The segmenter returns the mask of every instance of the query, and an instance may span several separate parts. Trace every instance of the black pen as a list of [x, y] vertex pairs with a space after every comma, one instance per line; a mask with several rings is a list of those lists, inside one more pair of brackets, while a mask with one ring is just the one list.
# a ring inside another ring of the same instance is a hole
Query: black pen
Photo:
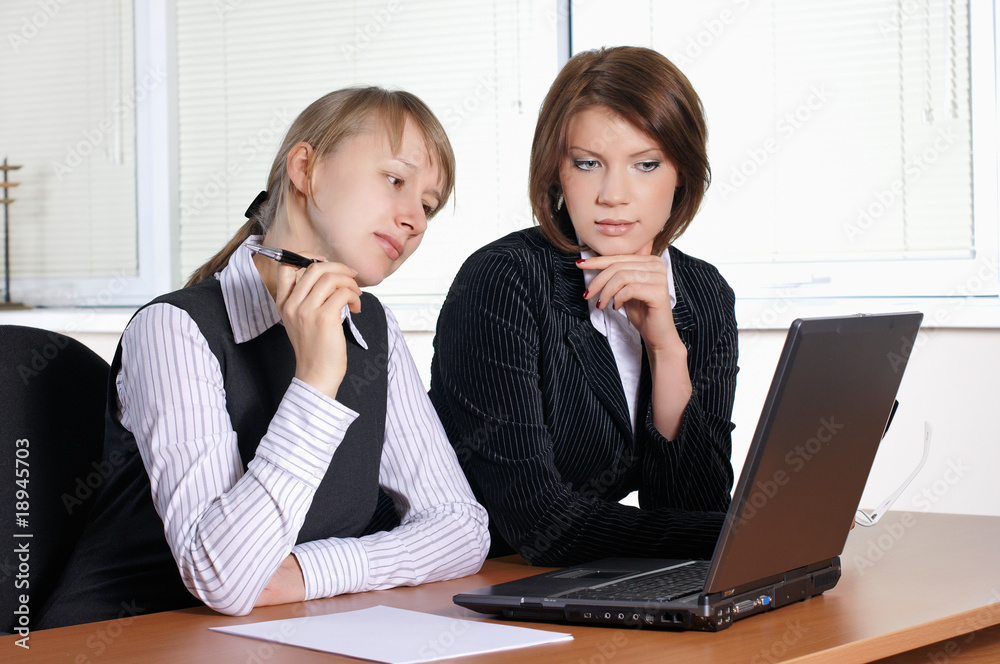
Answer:
[[279, 262], [297, 267], [307, 267], [311, 264], [317, 262], [322, 262], [318, 259], [307, 258], [287, 250], [278, 249], [249, 243], [245, 244], [252, 252], [260, 254]]

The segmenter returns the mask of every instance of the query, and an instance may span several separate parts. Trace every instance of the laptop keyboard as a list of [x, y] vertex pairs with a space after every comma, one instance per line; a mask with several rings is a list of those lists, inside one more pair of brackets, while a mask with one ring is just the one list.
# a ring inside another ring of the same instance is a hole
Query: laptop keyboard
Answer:
[[702, 590], [709, 566], [709, 561], [699, 561], [694, 563], [656, 573], [616, 581], [593, 588], [582, 589], [559, 595], [562, 599], [572, 599], [634, 601], [670, 601]]

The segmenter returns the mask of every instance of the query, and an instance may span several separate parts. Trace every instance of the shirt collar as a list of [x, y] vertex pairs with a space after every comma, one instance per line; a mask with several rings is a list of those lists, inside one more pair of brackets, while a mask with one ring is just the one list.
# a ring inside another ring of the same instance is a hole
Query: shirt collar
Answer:
[[[604, 317], [610, 313], [615, 313], [622, 316], [628, 321], [624, 308], [616, 310], [610, 307], [600, 310], [596, 308], [597, 298], [588, 300], [591, 322], [598, 331], [607, 337], [607, 322]], [[676, 306], [676, 294], [669, 252], [668, 247], [659, 255], [667, 269], [668, 290], [671, 309]], [[585, 287], [589, 289], [590, 285], [598, 271], [592, 270], [583, 270]], [[584, 259], [594, 258], [596, 254], [589, 250], [582, 250], [580, 256]]]
[[[246, 242], [259, 243], [263, 240], [263, 236], [250, 236], [232, 255], [227, 266], [215, 276], [221, 283], [227, 314], [231, 324], [236, 342], [243, 343], [258, 337], [274, 325], [281, 322], [280, 315], [274, 302], [253, 262], [253, 254], [246, 246]], [[352, 334], [360, 346], [367, 350], [367, 345], [351, 318], [349, 309], [346, 305], [341, 312], [342, 322], [346, 317]]]

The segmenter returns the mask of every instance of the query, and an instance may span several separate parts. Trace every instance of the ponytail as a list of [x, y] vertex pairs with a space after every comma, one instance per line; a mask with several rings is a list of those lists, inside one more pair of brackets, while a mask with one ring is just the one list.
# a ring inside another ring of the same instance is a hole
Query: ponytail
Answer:
[[212, 276], [226, 267], [232, 254], [251, 236], [263, 233], [263, 229], [256, 215], [247, 221], [224, 247], [191, 275], [184, 287], [190, 287]]

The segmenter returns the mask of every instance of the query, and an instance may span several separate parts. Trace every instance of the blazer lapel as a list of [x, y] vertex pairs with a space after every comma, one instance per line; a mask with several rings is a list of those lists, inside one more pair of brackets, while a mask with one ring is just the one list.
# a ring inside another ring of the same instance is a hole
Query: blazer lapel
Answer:
[[575, 266], [575, 255], [555, 253], [554, 270], [553, 308], [567, 314], [565, 318], [565, 341], [570, 352], [574, 357], [587, 384], [611, 416], [615, 424], [626, 440], [631, 442], [634, 437], [626, 400], [618, 373], [618, 368], [608, 340], [591, 325], [588, 302], [582, 298], [584, 286], [582, 272]]
[[[575, 265], [576, 255], [554, 252], [554, 272], [553, 307], [567, 314], [565, 339], [568, 348], [575, 358], [586, 381], [611, 416], [614, 422], [627, 441], [632, 441], [634, 437], [626, 400], [618, 374], [618, 368], [607, 339], [594, 329], [590, 321], [588, 303], [582, 296], [584, 282], [582, 272]], [[675, 326], [682, 341], [689, 350], [697, 330], [686, 292], [686, 284], [678, 278], [674, 269], [674, 284], [676, 300], [672, 313]], [[643, 344], [643, 370], [648, 374], [648, 358]], [[640, 403], [648, 397], [644, 394], [640, 396]], [[650, 385], [645, 385], [647, 394]], [[641, 376], [648, 381], [648, 376]]]
[[[672, 311], [674, 323], [680, 337], [686, 348], [690, 351], [692, 342], [696, 332], [694, 318], [686, 293], [686, 284], [679, 277], [675, 269], [673, 272], [676, 301]], [[671, 255], [672, 265], [675, 260], [675, 256]]]

